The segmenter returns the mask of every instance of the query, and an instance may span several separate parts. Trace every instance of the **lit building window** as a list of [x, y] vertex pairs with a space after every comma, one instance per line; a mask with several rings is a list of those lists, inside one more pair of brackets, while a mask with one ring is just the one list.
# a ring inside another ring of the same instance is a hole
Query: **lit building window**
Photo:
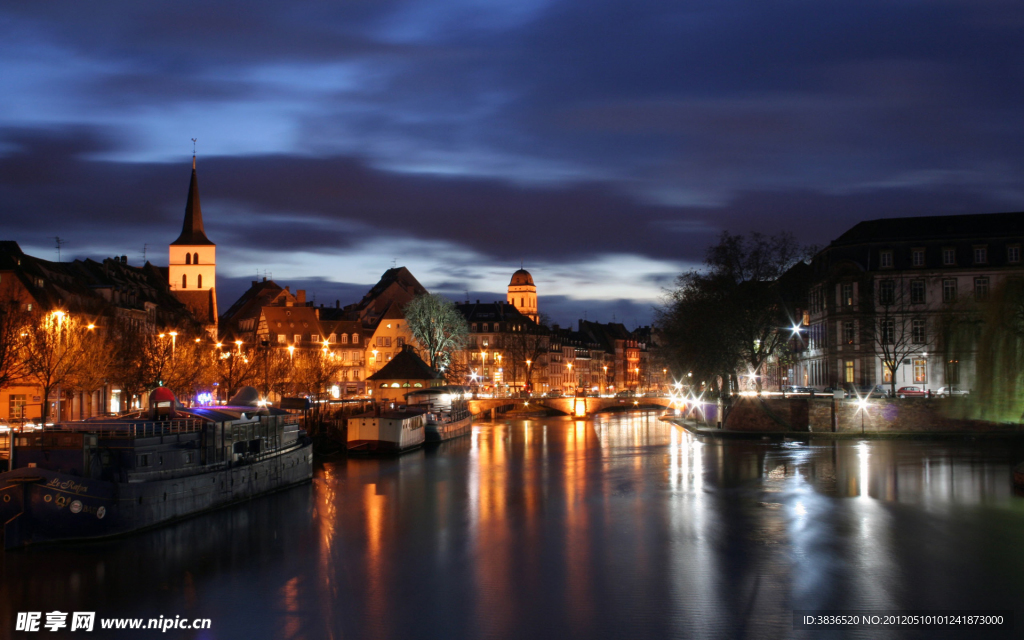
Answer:
[[914, 373], [914, 383], [927, 383], [927, 361], [924, 359], [916, 359], [913, 361]]

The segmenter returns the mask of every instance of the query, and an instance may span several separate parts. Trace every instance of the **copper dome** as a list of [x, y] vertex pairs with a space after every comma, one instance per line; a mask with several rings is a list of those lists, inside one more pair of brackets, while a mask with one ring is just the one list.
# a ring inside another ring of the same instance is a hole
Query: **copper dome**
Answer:
[[513, 275], [509, 286], [522, 286], [524, 285], [535, 286], [533, 279], [530, 273], [524, 269], [521, 269], [516, 271]]

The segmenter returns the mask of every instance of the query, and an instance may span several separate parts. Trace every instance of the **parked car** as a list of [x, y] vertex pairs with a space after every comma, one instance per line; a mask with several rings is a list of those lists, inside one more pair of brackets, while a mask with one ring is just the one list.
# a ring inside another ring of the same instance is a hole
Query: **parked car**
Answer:
[[557, 390], [551, 390], [546, 393], [545, 396], [551, 398], [559, 398], [563, 395], [561, 391]]
[[956, 386], [945, 386], [939, 388], [936, 393], [937, 395], [944, 396], [956, 396], [961, 395], [965, 396], [970, 394], [970, 391]]
[[837, 391], [841, 391], [844, 393], [844, 397], [850, 397], [851, 391], [847, 388], [841, 388], [829, 386], [824, 388], [823, 392], [824, 394], [833, 395]]
[[925, 397], [928, 395], [926, 391], [920, 387], [912, 386], [907, 386], [897, 389], [897, 396], [901, 398], [914, 397]]

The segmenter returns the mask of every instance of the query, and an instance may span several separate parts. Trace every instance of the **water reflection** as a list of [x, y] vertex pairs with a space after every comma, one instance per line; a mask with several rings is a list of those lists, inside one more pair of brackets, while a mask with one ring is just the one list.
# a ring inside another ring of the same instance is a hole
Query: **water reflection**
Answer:
[[401, 638], [792, 637], [792, 609], [1014, 609], [1023, 598], [1024, 555], [1018, 552], [1020, 530], [1024, 530], [1024, 500], [1011, 492], [1010, 469], [1024, 455], [1019, 446], [1002, 443], [855, 441], [792, 443], [752, 441], [700, 442], [650, 413], [604, 415], [588, 421], [552, 418], [476, 424], [471, 436], [393, 459], [334, 459], [323, 464], [313, 484], [122, 540], [4, 554], [0, 590], [0, 621], [26, 610], [95, 610], [102, 616], [194, 615], [214, 620], [212, 633], [179, 638]]

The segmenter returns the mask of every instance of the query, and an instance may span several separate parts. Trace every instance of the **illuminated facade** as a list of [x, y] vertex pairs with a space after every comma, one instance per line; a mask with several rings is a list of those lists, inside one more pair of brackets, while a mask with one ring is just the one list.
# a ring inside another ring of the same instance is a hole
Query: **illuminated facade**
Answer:
[[537, 288], [530, 273], [523, 268], [514, 273], [508, 286], [507, 301], [512, 305], [523, 315], [538, 323]]

